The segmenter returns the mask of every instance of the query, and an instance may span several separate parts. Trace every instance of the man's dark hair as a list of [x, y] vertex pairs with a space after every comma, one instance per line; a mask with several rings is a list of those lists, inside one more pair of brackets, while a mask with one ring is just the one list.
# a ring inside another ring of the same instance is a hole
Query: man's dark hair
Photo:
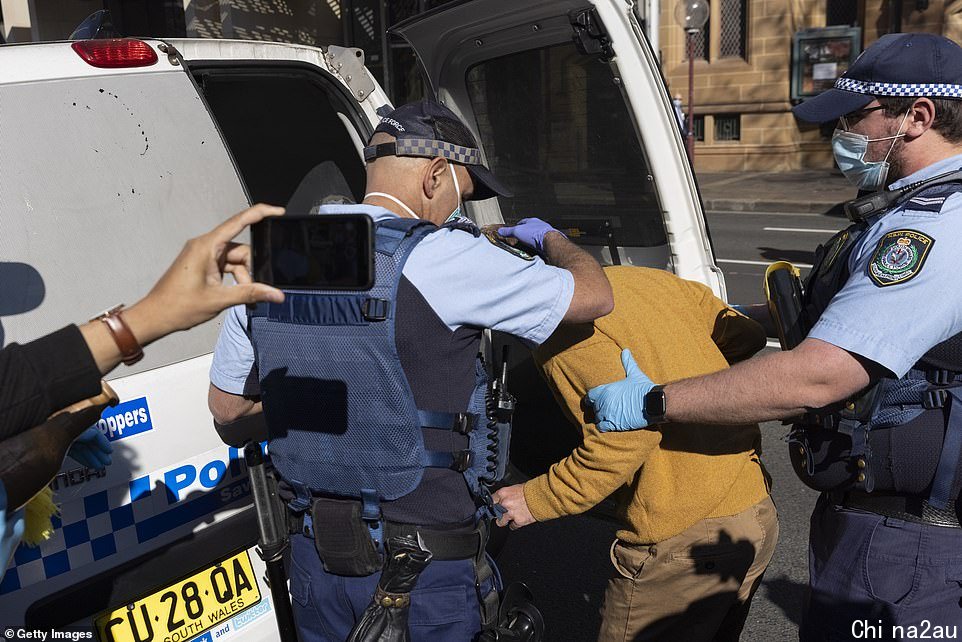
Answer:
[[[956, 143], [962, 142], [962, 101], [953, 99], [939, 98], [930, 98], [935, 106], [935, 117], [932, 128], [949, 142]], [[878, 103], [885, 108], [884, 112], [889, 116], [898, 116], [905, 113], [909, 108], [919, 97], [877, 96]]]

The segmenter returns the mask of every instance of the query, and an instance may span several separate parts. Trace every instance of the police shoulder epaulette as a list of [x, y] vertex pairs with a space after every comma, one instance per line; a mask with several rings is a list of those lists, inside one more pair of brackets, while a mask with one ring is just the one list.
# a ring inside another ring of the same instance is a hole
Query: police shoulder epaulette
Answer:
[[470, 233], [475, 237], [479, 237], [483, 231], [471, 220], [463, 217], [458, 217], [441, 225], [442, 228], [447, 229], [454, 229], [464, 231]]
[[954, 183], [939, 185], [923, 191], [909, 199], [905, 204], [904, 209], [908, 211], [915, 211], [936, 213], [940, 212], [946, 201], [952, 194], [962, 192], [962, 184]]

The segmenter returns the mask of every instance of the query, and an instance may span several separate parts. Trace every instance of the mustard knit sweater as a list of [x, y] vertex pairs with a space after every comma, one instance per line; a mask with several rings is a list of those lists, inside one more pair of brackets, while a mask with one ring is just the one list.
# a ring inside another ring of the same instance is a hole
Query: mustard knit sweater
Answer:
[[734, 515], [767, 497], [769, 479], [760, 461], [760, 433], [757, 425], [727, 426], [668, 424], [658, 430], [600, 433], [581, 408], [581, 401], [589, 388], [625, 377], [619, 353], [629, 347], [641, 369], [657, 384], [715, 372], [758, 351], [765, 345], [765, 333], [759, 325], [729, 308], [703, 285], [681, 279], [663, 270], [621, 266], [604, 269], [614, 290], [614, 311], [590, 325], [561, 326], [534, 354], [556, 398], [568, 415], [583, 431], [584, 443], [544, 474], [524, 484], [524, 497], [533, 516], [540, 521], [585, 512], [621, 488], [616, 503], [625, 528], [616, 535], [628, 543], [645, 544], [662, 541], [683, 531], [702, 519]]

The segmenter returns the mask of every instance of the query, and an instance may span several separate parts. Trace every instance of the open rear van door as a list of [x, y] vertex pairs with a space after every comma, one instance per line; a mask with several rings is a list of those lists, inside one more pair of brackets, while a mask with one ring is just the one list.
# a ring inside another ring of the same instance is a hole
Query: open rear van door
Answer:
[[509, 0], [475, 0], [443, 7], [396, 26], [393, 30], [411, 44], [421, 61], [427, 81], [437, 97], [465, 119], [480, 140], [489, 167], [515, 191], [515, 198], [470, 204], [472, 214], [480, 224], [536, 216], [548, 220], [606, 264], [632, 264], [671, 270], [683, 277], [709, 284], [717, 294], [724, 295], [723, 281], [713, 259], [699, 197], [663, 77], [630, 3], [613, 0], [537, 0], [520, 3]]

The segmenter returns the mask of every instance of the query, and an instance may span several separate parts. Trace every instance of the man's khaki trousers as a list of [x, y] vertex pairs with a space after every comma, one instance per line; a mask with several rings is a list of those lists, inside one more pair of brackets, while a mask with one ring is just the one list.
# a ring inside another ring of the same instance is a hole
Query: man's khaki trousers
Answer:
[[704, 519], [678, 535], [653, 545], [631, 545], [616, 539], [611, 549], [611, 558], [616, 572], [607, 585], [602, 611], [601, 642], [630, 642], [651, 640], [660, 642], [737, 641], [748, 613], [750, 602], [773, 555], [778, 534], [776, 507], [768, 497], [755, 505], [732, 517]]

